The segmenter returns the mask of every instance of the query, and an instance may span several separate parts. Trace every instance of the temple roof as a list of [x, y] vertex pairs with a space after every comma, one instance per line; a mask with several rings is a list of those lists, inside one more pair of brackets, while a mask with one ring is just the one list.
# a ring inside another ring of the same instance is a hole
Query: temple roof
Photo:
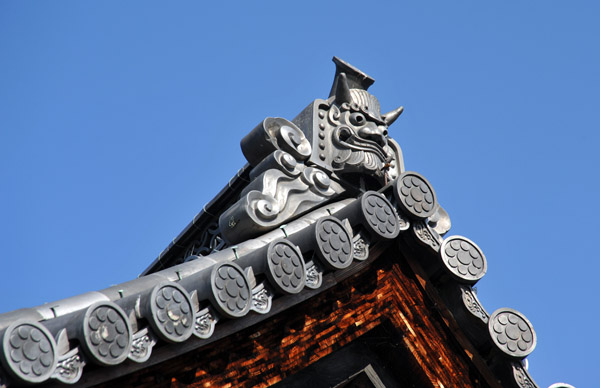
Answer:
[[241, 142], [242, 151], [248, 162], [138, 278], [98, 291], [0, 315], [0, 335], [2, 339], [0, 385], [69, 383], [87, 387], [155, 365], [222, 339], [314, 298], [371, 266], [384, 253], [397, 249], [418, 280], [423, 294], [435, 307], [455, 339], [472, 356], [472, 362], [490, 386], [497, 386], [501, 376], [504, 386], [536, 387], [526, 368], [525, 358], [534, 350], [537, 340], [533, 326], [522, 313], [507, 307], [489, 313], [479, 301], [474, 286], [487, 272], [487, 259], [477, 244], [466, 237], [448, 235], [451, 226], [450, 217], [439, 202], [432, 184], [420, 173], [405, 170], [401, 148], [388, 134], [387, 129], [402, 112], [401, 108], [382, 114], [377, 99], [366, 90], [374, 80], [350, 65], [336, 58], [337, 69], [330, 97], [314, 100], [295, 119], [265, 118]]

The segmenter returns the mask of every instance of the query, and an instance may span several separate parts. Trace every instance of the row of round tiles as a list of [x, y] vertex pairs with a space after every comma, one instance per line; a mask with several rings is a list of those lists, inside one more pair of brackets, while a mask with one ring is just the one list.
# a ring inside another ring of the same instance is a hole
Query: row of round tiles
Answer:
[[[487, 270], [487, 265], [485, 257], [481, 250], [473, 241], [461, 236], [452, 236], [445, 239], [439, 252], [441, 260], [446, 270], [458, 281], [463, 283], [474, 284], [484, 276]], [[438, 206], [435, 192], [431, 184], [421, 175], [415, 172], [408, 171], [401, 174], [394, 184], [394, 196], [401, 212], [417, 222], [426, 220], [434, 214]]]
[[[503, 308], [497, 310], [489, 320], [488, 327], [491, 339], [500, 350], [511, 357], [522, 358], [531, 353], [536, 345], [536, 336], [533, 327], [526, 317], [517, 311], [509, 308]], [[445, 239], [439, 252], [444, 268], [457, 280], [462, 283], [473, 284], [483, 277], [487, 270], [487, 263], [484, 255], [479, 247], [469, 239], [461, 236], [452, 236]], [[429, 182], [418, 173], [410, 172], [404, 172], [396, 182], [395, 191], [396, 200], [403, 212], [414, 220], [424, 220], [434, 214], [437, 205], [435, 194]], [[402, 229], [399, 216], [391, 203], [381, 194], [374, 192], [366, 192], [361, 199], [361, 207], [364, 224], [373, 235], [388, 239], [394, 239]]]
[[[103, 304], [89, 309], [84, 318], [84, 339], [86, 352], [100, 364], [114, 365], [126, 360], [131, 342], [131, 330], [125, 314], [117, 305]], [[186, 291], [176, 283], [159, 285], [151, 292], [149, 311], [151, 327], [165, 340], [171, 342], [181, 342], [189, 338], [193, 331], [194, 315], [190, 299]], [[248, 282], [241, 268], [229, 263], [216, 268], [211, 275], [213, 302], [227, 317], [243, 317], [250, 309], [250, 291]], [[268, 253], [268, 278], [276, 288], [285, 293], [298, 293], [304, 288], [305, 268], [300, 251], [290, 242], [283, 240], [271, 244]], [[352, 235], [340, 220], [333, 217], [326, 217], [317, 223], [315, 230], [317, 245], [317, 254], [326, 266], [333, 269], [345, 268], [352, 263]], [[365, 223], [374, 234], [390, 239], [395, 238], [399, 232], [398, 217], [390, 203], [380, 193], [368, 192], [363, 197], [361, 203]], [[10, 368], [27, 381], [36, 381], [51, 372], [53, 365], [50, 361], [48, 340], [36, 348], [31, 346], [19, 352], [18, 348], [12, 349], [10, 360], [6, 357]], [[458, 245], [455, 241], [444, 250], [450, 264], [455, 255], [459, 259], [465, 255], [465, 241]], [[413, 175], [409, 182], [422, 190], [430, 185], [420, 184]], [[31, 328], [32, 340], [36, 340], [42, 331]], [[12, 345], [17, 344], [14, 336]], [[471, 252], [471, 259], [476, 256]]]
[[[54, 338], [42, 324], [32, 321], [17, 321], [5, 330], [1, 359], [13, 377], [29, 383], [38, 383], [47, 380], [52, 374], [57, 364], [56, 346]], [[126, 314], [116, 303], [102, 302], [89, 307], [83, 316], [82, 341], [84, 352], [96, 363], [102, 365], [118, 365], [128, 357], [132, 342], [132, 329]], [[174, 282], [164, 282], [154, 287], [149, 297], [143, 315], [147, 317], [152, 329], [165, 341], [174, 343], [186, 341], [193, 334], [195, 314], [189, 293], [182, 287]], [[216, 266], [211, 273], [211, 302], [224, 315], [231, 318], [241, 317], [249, 313], [251, 302], [251, 290], [244, 271], [237, 264], [228, 262]], [[305, 286], [306, 268], [300, 249], [286, 239], [280, 239], [270, 244], [267, 254], [268, 271], [267, 276], [274, 287], [282, 293], [294, 294], [301, 291]], [[317, 244], [317, 256], [331, 269], [347, 268], [352, 263], [352, 234], [340, 220], [330, 216], [319, 220], [314, 231]]]
[[[83, 320], [83, 337], [87, 353], [100, 364], [114, 365], [126, 360], [131, 342], [131, 329], [126, 315], [117, 304], [105, 303], [88, 308]], [[5, 335], [11, 346], [4, 346], [5, 350], [11, 349], [9, 357], [4, 357], [5, 363], [15, 374], [27, 381], [36, 382], [45, 380], [56, 365], [56, 358], [50, 351], [54, 349], [52, 337], [41, 326], [37, 327], [32, 321], [20, 326], [13, 336]], [[167, 342], [180, 342], [192, 336], [194, 317], [191, 301], [186, 291], [175, 283], [159, 285], [152, 291], [147, 309], [152, 328]], [[221, 312], [230, 317], [244, 316], [250, 308], [250, 289], [242, 269], [232, 264], [225, 264], [212, 273], [213, 300]], [[300, 251], [292, 243], [281, 241], [268, 248], [268, 278], [275, 287], [285, 293], [298, 293], [304, 288], [305, 266]], [[325, 265], [331, 269], [347, 268], [352, 262], [352, 233], [335, 217], [326, 217], [318, 222], [316, 229], [317, 253]], [[384, 197], [371, 191], [362, 197], [362, 208], [366, 223], [374, 233], [386, 238], [395, 238], [399, 232], [397, 217], [392, 207]], [[413, 178], [413, 185], [418, 182]]]
[[[126, 360], [131, 344], [131, 329], [125, 313], [114, 303], [103, 303], [89, 308], [84, 317], [84, 350], [96, 362], [103, 365], [114, 365]], [[38, 382], [46, 380], [55, 368], [54, 341], [44, 327], [34, 322], [27, 322], [20, 327], [21, 335], [4, 334], [4, 364], [19, 378], [28, 382]], [[166, 342], [181, 342], [187, 340], [193, 333], [194, 314], [191, 301], [187, 291], [175, 283], [157, 285], [152, 292], [145, 316], [153, 317], [149, 321], [152, 327]], [[225, 263], [214, 268], [211, 277], [212, 294], [210, 299], [220, 312], [228, 317], [235, 318], [245, 316], [250, 309], [251, 293], [248, 280], [240, 267], [232, 263]], [[281, 292], [291, 294], [298, 293], [304, 288], [305, 276], [305, 264], [299, 249], [287, 240], [277, 240], [270, 245], [267, 255], [268, 270], [267, 276], [271, 284]], [[343, 269], [351, 264], [353, 257], [352, 234], [341, 221], [334, 217], [325, 217], [317, 222], [315, 229], [316, 254], [329, 269]], [[394, 208], [384, 196], [375, 192], [366, 192], [361, 199], [363, 224], [375, 236], [388, 239], [394, 239], [400, 232], [399, 217]], [[461, 236], [446, 240], [441, 250], [443, 261], [449, 269], [460, 277], [476, 277], [485, 274], [485, 258], [477, 246]], [[414, 199], [430, 203], [435, 207], [435, 195], [427, 181], [414, 172], [409, 176], [401, 176], [396, 185], [397, 203], [408, 202], [404, 195], [407, 178], [411, 186], [408, 194]], [[497, 345], [512, 353], [515, 346], [521, 352], [528, 335], [515, 341], [507, 334], [512, 332], [507, 325], [504, 333], [495, 332], [498, 339]], [[17, 346], [27, 331], [33, 333], [29, 346]], [[413, 215], [423, 215], [418, 211], [410, 212], [405, 206], [405, 211]], [[506, 342], [500, 334], [508, 336]], [[421, 210], [430, 208], [422, 205]], [[417, 188], [421, 193], [414, 193]]]
[[[488, 331], [493, 342], [501, 351], [510, 356], [518, 358], [524, 358], [533, 351], [536, 345], [536, 334], [527, 318], [517, 311], [509, 308], [504, 308], [494, 311], [488, 322]], [[459, 282], [470, 284], [474, 284], [484, 276], [487, 270], [487, 263], [484, 255], [481, 250], [473, 241], [461, 236], [452, 236], [445, 239], [439, 251], [441, 260], [446, 270]], [[395, 182], [394, 196], [401, 210], [411, 218], [418, 221], [423, 221], [434, 214], [437, 206], [435, 193], [430, 183], [418, 173], [412, 172], [403, 172]]]
[[[3, 342], [2, 360], [12, 373], [21, 380], [30, 383], [38, 383], [47, 380], [52, 374], [57, 364], [56, 345], [52, 336], [44, 326], [37, 322], [18, 321], [9, 326], [4, 335]], [[97, 362], [104, 365], [115, 365], [125, 360], [130, 349], [132, 337], [131, 328], [123, 311], [114, 303], [100, 303], [89, 308], [84, 318], [84, 329], [87, 333], [85, 340], [87, 352]], [[509, 355], [518, 358], [525, 357], [535, 349], [536, 337], [530, 322], [518, 312], [512, 309], [504, 308], [496, 311], [490, 319], [488, 327], [492, 340], [500, 350]]]

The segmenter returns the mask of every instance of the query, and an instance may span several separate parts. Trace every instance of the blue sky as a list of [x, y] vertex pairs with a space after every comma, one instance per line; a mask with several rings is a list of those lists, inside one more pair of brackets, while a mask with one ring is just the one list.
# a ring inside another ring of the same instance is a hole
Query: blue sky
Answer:
[[327, 97], [334, 73], [333, 55], [339, 56], [376, 78], [370, 91], [379, 98], [384, 112], [404, 104], [405, 112], [389, 131], [403, 149], [406, 167], [427, 176], [453, 221], [450, 233], [468, 236], [480, 246], [488, 258], [488, 273], [478, 285], [479, 297], [489, 313], [503, 306], [524, 312], [537, 331], [539, 345], [529, 358], [531, 373], [541, 388], [561, 380], [582, 388], [596, 384], [598, 303], [597, 274], [600, 269], [597, 239], [599, 208], [600, 81], [599, 6], [594, 2], [517, 1], [492, 2], [304, 2], [293, 5], [280, 2], [241, 2], [207, 6], [202, 2], [4, 2], [0, 4], [0, 312], [32, 306], [126, 281], [138, 275], [244, 163], [238, 141], [266, 116], [292, 118], [313, 99]]

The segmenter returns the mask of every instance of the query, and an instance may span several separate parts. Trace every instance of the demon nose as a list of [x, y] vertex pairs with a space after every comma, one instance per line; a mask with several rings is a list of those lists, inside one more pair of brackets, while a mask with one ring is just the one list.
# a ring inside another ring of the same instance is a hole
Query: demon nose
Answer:
[[367, 126], [359, 129], [358, 134], [361, 138], [373, 141], [382, 147], [385, 147], [387, 144], [387, 128], [378, 126], [377, 127], [373, 126]]

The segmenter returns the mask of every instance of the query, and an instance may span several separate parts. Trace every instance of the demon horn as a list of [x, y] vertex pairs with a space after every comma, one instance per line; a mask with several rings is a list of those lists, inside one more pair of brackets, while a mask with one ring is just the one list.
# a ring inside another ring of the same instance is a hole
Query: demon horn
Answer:
[[400, 107], [383, 115], [382, 117], [387, 126], [389, 126], [394, 122], [395, 122], [397, 118], [401, 115], [404, 110], [404, 106], [400, 106]]
[[352, 102], [352, 99], [346, 75], [345, 73], [340, 73], [338, 76], [336, 88], [335, 93], [335, 99], [337, 104], [340, 105], [345, 102], [350, 103]]

